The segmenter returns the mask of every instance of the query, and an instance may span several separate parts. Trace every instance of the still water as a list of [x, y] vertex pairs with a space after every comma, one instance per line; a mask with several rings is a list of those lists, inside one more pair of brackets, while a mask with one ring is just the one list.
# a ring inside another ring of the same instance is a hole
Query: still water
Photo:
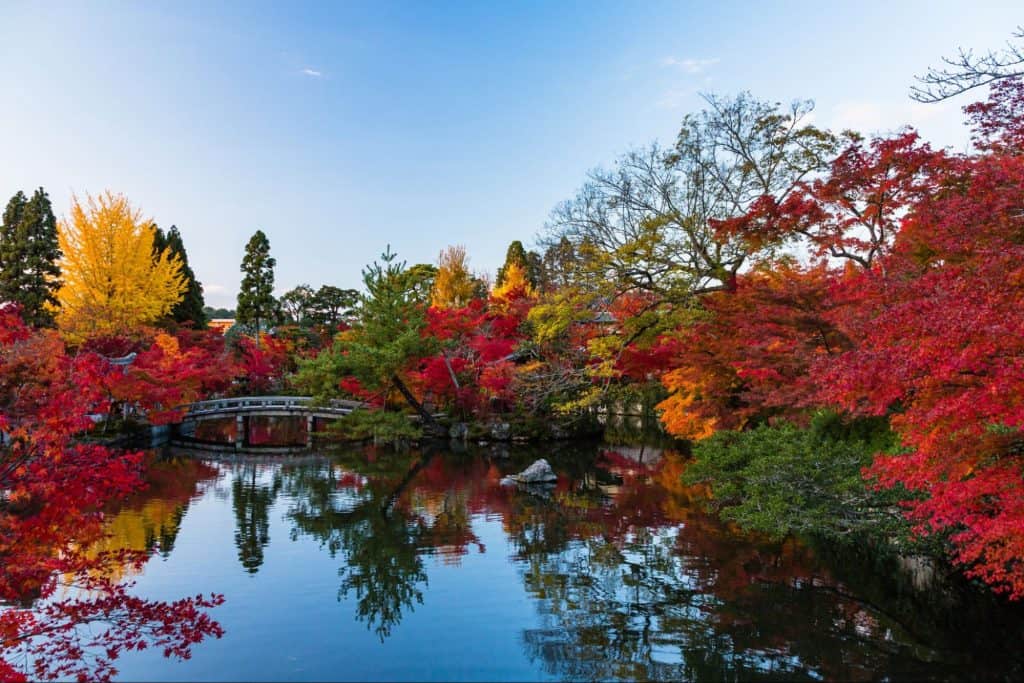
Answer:
[[[743, 534], [701, 511], [695, 492], [678, 483], [686, 458], [668, 449], [593, 443], [517, 449], [502, 447], [400, 452], [367, 447], [305, 456], [214, 456], [178, 451], [152, 468], [150, 489], [126, 505], [111, 521], [111, 547], [148, 548], [154, 556], [134, 579], [136, 593], [161, 600], [217, 591], [227, 600], [212, 613], [227, 631], [222, 639], [202, 642], [187, 662], [168, 661], [155, 652], [133, 653], [117, 661], [123, 680], [543, 680], [555, 679], [818, 680], [1017, 678], [1021, 670], [1022, 623], [1019, 611], [1003, 609], [975, 594], [964, 604], [955, 589], [935, 583], [933, 572], [900, 564], [796, 543], [772, 543]], [[534, 490], [502, 487], [501, 477], [522, 470], [537, 457], [546, 457], [559, 475], [557, 486]]]

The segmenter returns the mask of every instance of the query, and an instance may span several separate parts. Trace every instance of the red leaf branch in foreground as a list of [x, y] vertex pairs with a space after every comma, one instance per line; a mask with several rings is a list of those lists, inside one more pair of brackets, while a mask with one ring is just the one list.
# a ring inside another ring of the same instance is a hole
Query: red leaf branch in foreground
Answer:
[[[103, 537], [104, 508], [143, 487], [141, 453], [122, 454], [100, 446], [75, 443], [73, 437], [93, 426], [88, 415], [106, 411], [109, 373], [118, 372], [93, 353], [68, 356], [55, 331], [27, 329], [14, 309], [0, 309], [0, 429], [6, 436], [0, 451], [0, 606], [0, 678], [107, 680], [116, 673], [114, 662], [122, 652], [156, 645], [168, 656], [187, 658], [193, 645], [210, 636], [219, 637], [223, 631], [204, 611], [222, 602], [219, 596], [185, 598], [174, 602], [149, 601], [128, 594], [129, 586], [112, 579], [125, 564], [140, 568], [149, 554], [127, 551], [89, 556], [88, 547]], [[19, 670], [25, 660], [31, 663], [28, 671]]]

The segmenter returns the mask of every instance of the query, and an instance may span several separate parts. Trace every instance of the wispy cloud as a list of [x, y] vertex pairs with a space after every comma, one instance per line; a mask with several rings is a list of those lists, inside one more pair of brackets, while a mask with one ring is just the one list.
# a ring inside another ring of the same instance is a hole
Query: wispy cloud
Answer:
[[703, 72], [708, 68], [720, 62], [720, 58], [679, 58], [670, 56], [665, 58], [661, 62], [661, 66], [675, 68], [689, 74], [699, 74]]
[[314, 78], [318, 78], [323, 75], [321, 71], [306, 67], [308, 68], [301, 69], [301, 73], [306, 76]]

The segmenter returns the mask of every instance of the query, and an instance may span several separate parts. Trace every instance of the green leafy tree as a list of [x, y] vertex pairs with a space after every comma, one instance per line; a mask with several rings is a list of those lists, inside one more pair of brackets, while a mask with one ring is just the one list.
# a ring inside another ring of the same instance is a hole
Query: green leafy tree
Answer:
[[405, 377], [412, 360], [430, 355], [435, 343], [420, 334], [426, 323], [426, 303], [420, 299], [416, 281], [409, 277], [405, 262], [396, 262], [396, 255], [389, 248], [381, 257], [381, 262], [375, 262], [363, 271], [365, 290], [357, 318], [352, 329], [337, 339], [331, 349], [323, 352], [315, 359], [302, 363], [297, 380], [299, 385], [324, 398], [338, 394], [338, 381], [347, 376], [356, 378], [365, 389], [386, 396], [397, 390], [421, 418], [425, 426], [438, 433], [442, 431], [436, 421], [409, 389]]
[[279, 301], [280, 308], [286, 322], [299, 325], [311, 324], [312, 307], [315, 294], [313, 289], [307, 284], [301, 284], [282, 295]]
[[59, 305], [56, 294], [60, 286], [61, 271], [58, 263], [62, 254], [59, 246], [56, 221], [47, 193], [39, 187], [30, 199], [21, 191], [11, 198], [4, 212], [0, 226], [0, 303], [13, 302], [21, 305], [23, 318], [31, 324], [38, 326], [52, 326], [54, 322], [53, 310]]
[[274, 268], [277, 262], [270, 254], [270, 242], [262, 230], [257, 230], [247, 244], [244, 257], [241, 264], [241, 270], [244, 274], [237, 300], [236, 318], [238, 323], [252, 326], [256, 332], [257, 343], [259, 343], [259, 332], [266, 326], [275, 324], [280, 319], [279, 304], [273, 295], [274, 283]]
[[401, 277], [404, 281], [404, 286], [408, 288], [412, 297], [417, 301], [425, 304], [429, 304], [438, 273], [438, 268], [431, 264], [416, 264], [403, 271]]
[[194, 272], [189, 265], [188, 258], [181, 235], [177, 227], [172, 225], [166, 234], [161, 228], [157, 227], [154, 235], [153, 246], [154, 258], [157, 258], [166, 251], [169, 257], [178, 256], [181, 263], [181, 272], [186, 282], [186, 289], [181, 300], [171, 309], [170, 318], [177, 323], [191, 323], [196, 329], [204, 329], [207, 322], [203, 286], [196, 278]]
[[315, 293], [310, 304], [310, 316], [314, 324], [330, 327], [336, 327], [342, 323], [351, 324], [356, 317], [360, 300], [360, 295], [358, 291], [353, 289], [343, 289], [329, 285], [323, 285]]

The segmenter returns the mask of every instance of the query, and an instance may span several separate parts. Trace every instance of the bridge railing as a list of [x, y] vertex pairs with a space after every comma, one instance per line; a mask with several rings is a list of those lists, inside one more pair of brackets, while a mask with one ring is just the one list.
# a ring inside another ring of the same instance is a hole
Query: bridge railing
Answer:
[[311, 397], [285, 396], [261, 396], [259, 397], [242, 397], [206, 400], [192, 403], [189, 407], [185, 417], [223, 413], [253, 412], [262, 410], [311, 411], [343, 415], [366, 406], [362, 402], [339, 399], [316, 405]]

